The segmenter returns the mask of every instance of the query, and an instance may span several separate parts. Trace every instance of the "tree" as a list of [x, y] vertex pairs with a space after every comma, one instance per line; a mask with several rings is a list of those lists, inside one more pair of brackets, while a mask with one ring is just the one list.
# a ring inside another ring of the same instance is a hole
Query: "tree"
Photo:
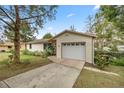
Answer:
[[71, 25], [70, 28], [71, 31], [76, 31], [76, 29], [74, 25]]
[[86, 23], [87, 32], [93, 33], [94, 31], [94, 27], [95, 23], [94, 25], [95, 20], [93, 15], [89, 15], [87, 18]]
[[[34, 36], [35, 33], [36, 32], [31, 30], [29, 25], [26, 21], [22, 21], [20, 28], [20, 41], [25, 43], [25, 50], [26, 48], [26, 42], [28, 42], [33, 40], [37, 37]], [[4, 29], [4, 33], [3, 33], [5, 37], [6, 35], [7, 39], [13, 42], [14, 40], [14, 31], [7, 26], [3, 27], [6, 29]], [[11, 25], [13, 25], [12, 23]]]
[[103, 49], [104, 47], [108, 47], [112, 45], [112, 41], [114, 33], [114, 28], [107, 20], [100, 18], [102, 17], [97, 17], [96, 20], [95, 26], [96, 40], [96, 47], [100, 49]]
[[123, 26], [121, 24], [124, 22], [119, 21], [122, 23], [120, 24], [119, 22], [118, 24], [118, 22], [121, 17], [120, 15], [122, 15], [122, 14], [118, 12], [121, 11], [119, 6], [101, 6], [99, 11], [97, 12], [96, 17], [95, 30], [97, 37], [97, 45], [95, 46], [102, 48], [105, 46], [109, 47], [113, 49], [115, 49], [116, 45], [120, 43], [122, 43], [123, 33], [122, 35], [123, 29], [122, 31]]
[[123, 26], [124, 22], [124, 6], [122, 5], [104, 5], [100, 7], [100, 12], [106, 20], [107, 20], [113, 24], [116, 28], [118, 32], [118, 34], [119, 34], [121, 39], [124, 40], [124, 36], [123, 38], [124, 32], [124, 24]]
[[0, 44], [3, 43], [4, 43], [4, 36], [2, 35], [2, 31], [0, 34]]
[[53, 37], [54, 36], [50, 33], [46, 33], [43, 37], [43, 39], [49, 39]]
[[16, 63], [20, 63], [20, 30], [22, 22], [24, 22], [24, 21], [28, 24], [29, 24], [30, 29], [32, 29], [32, 31], [38, 31], [38, 29], [43, 27], [43, 24], [48, 20], [52, 21], [51, 20], [55, 19], [55, 16], [54, 16], [56, 12], [56, 6], [37, 6], [15, 5], [14, 6], [10, 5], [11, 6], [0, 6], [0, 20], [1, 24], [4, 23], [3, 26], [3, 27], [8, 26], [14, 33], [14, 51], [15, 49], [14, 54], [14, 62]]

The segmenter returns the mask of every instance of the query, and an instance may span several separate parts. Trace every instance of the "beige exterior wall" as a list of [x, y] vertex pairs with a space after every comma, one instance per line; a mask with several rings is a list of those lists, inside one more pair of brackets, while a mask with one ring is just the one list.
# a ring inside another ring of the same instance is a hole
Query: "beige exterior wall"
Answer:
[[[0, 52], [2, 50], [9, 51], [11, 50], [7, 47], [9, 46], [13, 47], [10, 49], [14, 49], [14, 43], [10, 42], [6, 42], [2, 45], [1, 43], [0, 48]], [[22, 43], [21, 41], [20, 46], [20, 50], [25, 50], [25, 43]]]
[[20, 46], [20, 50], [25, 50], [25, 43], [21, 43]]
[[[1, 50], [10, 51], [10, 49], [14, 49], [14, 44], [10, 42], [5, 42], [5, 43], [0, 45], [0, 52]], [[13, 48], [8, 48], [8, 46], [11, 46]]]
[[27, 49], [30, 51], [43, 51], [44, 49], [44, 45], [42, 44], [32, 44], [32, 49], [30, 49], [30, 44], [27, 44]]
[[95, 62], [94, 61], [94, 51], [93, 44], [94, 46], [93, 42], [93, 38], [91, 37], [79, 35], [74, 34], [70, 33], [64, 33], [64, 34], [60, 36], [57, 38], [56, 37], [56, 41], [57, 45], [56, 43], [57, 47], [57, 53], [56, 54], [57, 58], [61, 59], [62, 54], [61, 56], [62, 52], [61, 54], [61, 43], [64, 42], [86, 42], [86, 46], [85, 44], [86, 48], [86, 57], [85, 61], [91, 63]]
[[0, 46], [0, 51], [4, 50], [7, 51], [8, 49], [8, 47], [4, 47]]

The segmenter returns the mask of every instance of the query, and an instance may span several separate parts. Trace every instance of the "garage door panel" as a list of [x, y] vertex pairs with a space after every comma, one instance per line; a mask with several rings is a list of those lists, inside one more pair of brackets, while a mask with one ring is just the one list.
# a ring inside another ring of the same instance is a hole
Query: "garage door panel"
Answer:
[[79, 60], [85, 60], [85, 46], [83, 45], [75, 45], [71, 46], [73, 45], [69, 45], [63, 46], [62, 44], [62, 58], [76, 59]]

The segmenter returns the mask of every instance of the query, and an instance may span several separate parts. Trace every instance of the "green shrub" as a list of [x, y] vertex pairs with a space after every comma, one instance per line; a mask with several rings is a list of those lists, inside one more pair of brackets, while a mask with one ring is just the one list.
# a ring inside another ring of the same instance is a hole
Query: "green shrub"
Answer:
[[121, 58], [114, 59], [112, 63], [110, 64], [114, 65], [119, 66], [124, 66], [124, 57], [119, 57]]
[[49, 56], [47, 52], [48, 51], [43, 51], [41, 56], [44, 58], [47, 58]]
[[22, 53], [22, 54], [27, 55], [31, 54], [28, 52], [31, 52], [27, 50], [23, 50]]
[[116, 52], [110, 51], [112, 52], [102, 51], [95, 51], [95, 62], [96, 66], [100, 68], [101, 69], [105, 67], [106, 65], [110, 64], [118, 66], [124, 66], [124, 52]]
[[36, 51], [35, 51], [33, 55], [36, 56], [42, 56], [42, 52]]
[[108, 51], [110, 52], [106, 51], [104, 51], [98, 50], [100, 51], [95, 51], [95, 55], [96, 54], [98, 53], [107, 55], [118, 58], [123, 57], [124, 57], [124, 52], [118, 52]]
[[96, 51], [95, 54], [95, 58], [94, 62], [95, 60], [95, 65], [100, 69], [104, 69], [105, 66], [107, 66], [112, 62], [113, 58], [110, 54], [107, 54], [103, 51]]
[[44, 57], [45, 58], [51, 55], [53, 55], [54, 51], [54, 47], [52, 46], [47, 46], [43, 52], [37, 51], [32, 52], [32, 51], [27, 50], [23, 50], [22, 53], [22, 54], [27, 55], [40, 56]]
[[[105, 63], [108, 62], [108, 64], [116, 65], [116, 66], [124, 66], [124, 52], [113, 52], [112, 50], [111, 52], [106, 52], [106, 51], [95, 51], [95, 63], [96, 63], [96, 65], [101, 65], [104, 64], [104, 63], [100, 62], [102, 60], [101, 58], [102, 58], [102, 55], [107, 55], [108, 56], [108, 61], [106, 61]], [[99, 56], [101, 56], [99, 59]], [[97, 55], [97, 54], [99, 54]], [[99, 61], [99, 62], [98, 61]]]
[[15, 49], [14, 51], [14, 49], [10, 49], [9, 54], [10, 52], [13, 56], [14, 54]]
[[42, 52], [36, 51], [23, 50], [22, 53], [22, 54], [27, 55], [40, 56], [42, 56]]
[[51, 55], [53, 55], [54, 51], [54, 47], [52, 46], [48, 46], [45, 48], [45, 52], [46, 52], [48, 56]]
[[96, 55], [95, 58], [95, 63], [98, 68], [102, 69], [107, 65], [109, 64], [107, 60], [106, 62], [106, 58], [102, 55]]
[[54, 47], [52, 46], [47, 46], [43, 52], [42, 53], [42, 57], [45, 58], [51, 55], [53, 55], [54, 51]]
[[117, 58], [124, 57], [124, 52], [110, 52], [109, 54], [112, 56]]

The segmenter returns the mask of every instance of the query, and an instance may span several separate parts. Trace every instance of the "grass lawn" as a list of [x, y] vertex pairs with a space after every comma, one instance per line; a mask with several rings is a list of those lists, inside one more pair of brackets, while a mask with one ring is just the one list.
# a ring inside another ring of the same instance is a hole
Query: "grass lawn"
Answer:
[[8, 55], [11, 53], [2, 53], [1, 51], [0, 56], [0, 62], [4, 61], [4, 60], [8, 59]]
[[118, 66], [114, 66], [110, 65], [110, 66], [105, 68], [106, 71], [110, 71], [116, 73], [117, 73], [121, 76], [120, 77], [106, 74], [101, 73], [87, 70], [85, 69], [82, 70], [80, 74], [73, 87], [82, 88], [108, 88], [117, 87], [121, 88], [119, 87], [124, 87], [124, 67]]
[[39, 56], [35, 56], [25, 55], [21, 55], [21, 62], [23, 63], [19, 64], [8, 64], [8, 57], [9, 53], [0, 53], [0, 80], [2, 80], [8, 78], [12, 76], [14, 76], [20, 73], [22, 73], [29, 70], [42, 66], [46, 65], [50, 63], [52, 62], [46, 58], [43, 58]]

